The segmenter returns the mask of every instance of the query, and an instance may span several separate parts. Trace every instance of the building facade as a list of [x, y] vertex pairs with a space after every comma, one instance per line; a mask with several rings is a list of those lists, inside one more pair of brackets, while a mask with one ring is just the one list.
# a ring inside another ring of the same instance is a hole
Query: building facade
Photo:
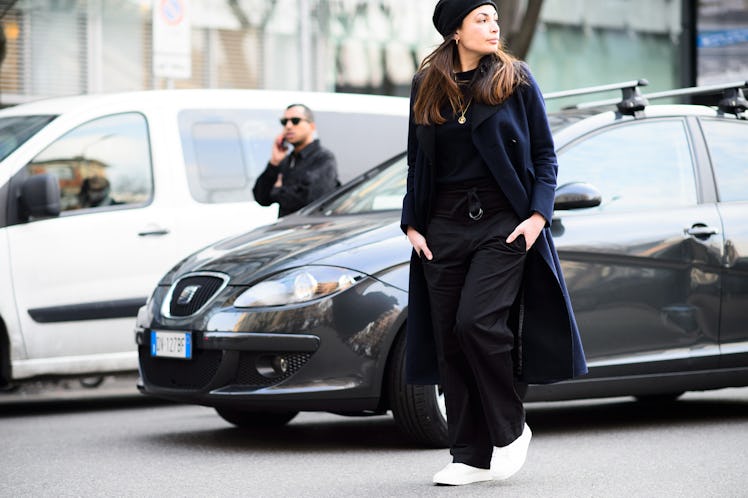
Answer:
[[[0, 104], [9, 105], [50, 96], [161, 88], [256, 88], [354, 92], [408, 95], [410, 80], [420, 60], [441, 41], [430, 22], [434, 0], [196, 0], [19, 0], [0, 3], [3, 48], [0, 70]], [[649, 79], [651, 91], [747, 77], [748, 66], [748, 0], [545, 0], [527, 59], [546, 92], [640, 78]], [[157, 64], [159, 21], [168, 27], [178, 25], [186, 30], [186, 64], [177, 78]], [[521, 7], [526, 0], [513, 2]]]

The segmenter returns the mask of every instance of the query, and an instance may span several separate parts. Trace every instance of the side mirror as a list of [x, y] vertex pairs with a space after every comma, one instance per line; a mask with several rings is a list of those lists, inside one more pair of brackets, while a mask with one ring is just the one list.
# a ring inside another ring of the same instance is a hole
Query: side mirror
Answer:
[[581, 182], [571, 182], [563, 185], [557, 188], [555, 195], [554, 210], [568, 210], [586, 208], [599, 206], [602, 201], [602, 196], [598, 189], [589, 183]]
[[41, 174], [28, 177], [21, 186], [20, 201], [22, 211], [27, 218], [35, 218], [54, 217], [59, 216], [61, 209], [59, 181], [56, 176], [49, 174]]

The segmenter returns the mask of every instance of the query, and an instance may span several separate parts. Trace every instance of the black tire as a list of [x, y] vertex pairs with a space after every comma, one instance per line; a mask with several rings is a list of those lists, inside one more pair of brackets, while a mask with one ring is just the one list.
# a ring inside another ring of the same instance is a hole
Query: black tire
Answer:
[[641, 395], [635, 396], [636, 400], [643, 403], [651, 403], [655, 404], [660, 403], [669, 403], [674, 401], [678, 399], [685, 392], [674, 392], [670, 393], [652, 394], [645, 395]]
[[259, 429], [271, 427], [280, 427], [286, 424], [296, 416], [299, 412], [267, 412], [249, 411], [230, 408], [220, 408], [216, 407], [215, 409], [219, 416], [228, 422], [238, 427], [246, 429]]
[[431, 447], [444, 448], [448, 446], [448, 439], [446, 415], [444, 411], [443, 397], [440, 386], [426, 385], [410, 385], [405, 383], [405, 333], [401, 333], [396, 340], [393, 349], [388, 373], [388, 387], [390, 407], [397, 425], [406, 434], [415, 441]]
[[79, 382], [82, 387], [90, 389], [98, 388], [106, 380], [102, 375], [97, 377], [91, 377], [79, 378]]

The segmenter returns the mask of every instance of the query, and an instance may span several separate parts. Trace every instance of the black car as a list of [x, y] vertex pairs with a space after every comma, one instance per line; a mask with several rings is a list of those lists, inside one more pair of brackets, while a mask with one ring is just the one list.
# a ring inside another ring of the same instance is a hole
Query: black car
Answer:
[[[552, 385], [530, 386], [527, 401], [630, 395], [643, 399], [673, 399], [685, 391], [748, 385], [748, 123], [740, 83], [728, 88], [718, 107], [690, 105], [649, 105], [634, 85], [622, 85], [625, 97], [614, 110], [587, 109], [584, 105], [549, 115], [559, 156], [556, 210], [551, 227], [572, 299], [591, 372], [585, 377]], [[438, 386], [417, 386], [404, 384], [404, 328], [407, 317], [408, 263], [411, 249], [398, 224], [407, 168], [403, 154], [357, 178], [332, 195], [276, 223], [212, 245], [181, 262], [163, 278], [138, 317], [137, 335], [142, 393], [211, 406], [226, 420], [239, 426], [256, 427], [285, 424], [300, 411], [326, 411], [344, 414], [382, 414], [391, 409], [399, 426], [415, 440], [441, 447], [447, 443], [443, 403]]]

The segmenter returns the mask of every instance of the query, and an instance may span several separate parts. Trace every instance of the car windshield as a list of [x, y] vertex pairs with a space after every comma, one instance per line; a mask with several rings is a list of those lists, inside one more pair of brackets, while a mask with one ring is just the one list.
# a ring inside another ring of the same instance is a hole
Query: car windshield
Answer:
[[0, 161], [2, 161], [31, 137], [55, 118], [55, 116], [43, 115], [38, 116], [13, 116], [0, 118]]
[[349, 188], [345, 188], [338, 194], [316, 208], [316, 211], [329, 215], [353, 214], [393, 210], [398, 210], [402, 208], [402, 201], [406, 190], [407, 170], [407, 163], [405, 155], [401, 155], [367, 173], [364, 177], [357, 181], [353, 181]]

